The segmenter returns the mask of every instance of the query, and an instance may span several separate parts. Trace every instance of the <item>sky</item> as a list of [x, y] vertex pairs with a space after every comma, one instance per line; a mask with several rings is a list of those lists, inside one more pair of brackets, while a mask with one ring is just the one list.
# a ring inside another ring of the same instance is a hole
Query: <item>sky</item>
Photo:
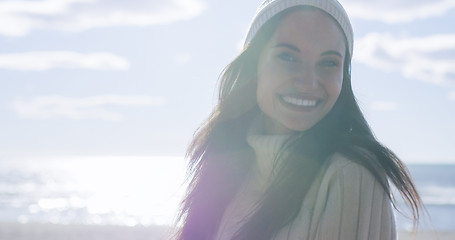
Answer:
[[[237, 0], [225, 1], [203, 0], [108, 0], [0, 0], [0, 160], [65, 156], [182, 156], [195, 130], [208, 115], [216, 102], [216, 89], [220, 72], [240, 51], [249, 25], [261, 0]], [[354, 27], [354, 56], [352, 66], [352, 80], [355, 93], [361, 107], [379, 140], [395, 152], [407, 163], [455, 163], [455, 0], [342, 0]]]

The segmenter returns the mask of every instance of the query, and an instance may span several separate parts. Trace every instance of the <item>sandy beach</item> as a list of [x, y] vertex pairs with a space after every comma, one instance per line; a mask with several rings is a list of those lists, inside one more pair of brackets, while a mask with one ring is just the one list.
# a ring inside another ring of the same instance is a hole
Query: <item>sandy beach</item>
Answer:
[[135, 227], [119, 226], [103, 226], [81, 225], [70, 225], [29, 223], [25, 224], [15, 223], [0, 223], [0, 240], [108, 240], [160, 240], [169, 239], [169, 235], [170, 231], [169, 227], [161, 226], [157, 226], [143, 227], [139, 226]]
[[403, 231], [399, 231], [398, 238], [400, 240], [454, 240], [455, 238], [455, 233], [453, 232], [428, 232], [423, 232], [411, 233]]
[[[166, 240], [170, 239], [169, 235], [170, 229], [164, 226], [137, 227], [115, 226], [98, 226], [76, 225], [41, 224], [36, 224], [30, 223], [26, 224], [14, 223], [0, 223], [0, 240], [103, 240], [107, 239], [112, 240]], [[412, 233], [401, 231], [399, 233], [399, 240], [455, 240], [455, 233], [451, 232], [424, 232]]]

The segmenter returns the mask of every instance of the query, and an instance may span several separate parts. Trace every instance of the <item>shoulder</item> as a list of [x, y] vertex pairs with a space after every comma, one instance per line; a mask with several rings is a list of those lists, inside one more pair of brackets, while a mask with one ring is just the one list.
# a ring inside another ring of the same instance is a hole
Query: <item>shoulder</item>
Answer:
[[[351, 209], [353, 212], [357, 212], [359, 207], [364, 211], [370, 211], [372, 206], [382, 205], [386, 205], [390, 204], [390, 194], [379, 180], [372, 172], [362, 165], [340, 154], [335, 154], [327, 161], [325, 168], [321, 173], [321, 180], [317, 183], [318, 201], [316, 205], [321, 204], [315, 207], [322, 211], [330, 206], [337, 208]], [[376, 174], [379, 176], [382, 174]], [[383, 211], [379, 209], [377, 211]]]
[[[335, 153], [326, 163], [322, 181], [327, 184], [331, 185], [335, 184], [340, 185], [343, 187], [346, 187], [354, 185], [366, 186], [370, 185], [377, 185], [382, 188], [381, 184], [375, 175], [383, 178], [383, 182], [387, 182], [383, 173], [381, 172], [374, 174], [367, 168], [356, 161], [348, 158], [339, 153]], [[366, 153], [369, 157], [374, 158], [374, 155]]]
[[323, 166], [310, 191], [307, 196], [306, 207], [322, 212], [329, 205], [338, 204], [340, 208], [346, 205], [355, 206], [359, 206], [361, 201], [372, 201], [373, 205], [377, 201], [390, 201], [389, 194], [371, 171], [359, 163], [346, 157], [336, 152]]
[[339, 154], [334, 154], [330, 160], [328, 161], [319, 186], [318, 199], [315, 203], [313, 215], [315, 223], [314, 228], [317, 236], [316, 239], [395, 239], [395, 231], [394, 220], [391, 202], [389, 194], [373, 174], [365, 167], [358, 163]]
[[330, 240], [334, 239], [343, 240], [391, 240], [396, 239], [396, 233], [393, 212], [391, 202], [388, 194], [370, 171], [365, 167], [354, 160], [352, 160], [340, 154], [336, 153], [325, 163], [311, 189], [306, 196], [299, 216], [294, 223], [290, 233], [291, 239], [297, 239]]

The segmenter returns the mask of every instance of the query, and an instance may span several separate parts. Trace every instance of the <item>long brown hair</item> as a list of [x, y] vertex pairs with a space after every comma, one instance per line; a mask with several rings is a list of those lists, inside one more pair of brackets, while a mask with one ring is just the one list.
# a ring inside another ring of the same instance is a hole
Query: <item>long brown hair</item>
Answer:
[[[341, 154], [365, 167], [375, 176], [391, 199], [392, 195], [388, 180], [395, 186], [411, 208], [414, 220], [418, 220], [421, 207], [421, 200], [412, 181], [407, 169], [395, 154], [376, 140], [357, 103], [352, 91], [350, 75], [350, 57], [347, 51], [344, 66], [343, 84], [339, 98], [330, 112], [312, 128], [302, 133], [296, 131], [281, 149], [291, 154], [277, 155], [283, 165], [262, 198], [259, 207], [248, 219], [233, 239], [240, 240], [257, 240], [270, 239], [283, 227], [294, 220], [297, 215], [306, 194], [323, 163], [336, 152]], [[186, 196], [182, 203], [179, 219], [181, 226], [177, 239], [182, 240], [208, 240], [213, 239], [218, 229], [220, 221], [226, 208], [245, 179], [254, 162], [254, 153], [246, 141], [246, 134], [252, 120], [260, 111], [256, 102], [256, 86], [254, 82], [259, 55], [273, 34], [282, 15], [287, 11], [270, 19], [261, 29], [243, 52], [226, 67], [221, 76], [218, 103], [207, 120], [197, 131], [188, 149], [189, 167], [188, 175], [189, 185]]]

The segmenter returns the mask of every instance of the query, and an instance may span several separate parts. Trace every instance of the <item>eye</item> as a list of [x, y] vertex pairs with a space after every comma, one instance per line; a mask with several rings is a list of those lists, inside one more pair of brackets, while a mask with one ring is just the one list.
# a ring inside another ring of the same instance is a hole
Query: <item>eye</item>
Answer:
[[319, 65], [323, 67], [330, 67], [328, 68], [334, 67], [338, 67], [340, 65], [338, 61], [334, 60], [327, 60], [329, 59], [320, 61]]
[[281, 60], [288, 62], [297, 62], [297, 59], [292, 55], [288, 53], [281, 53], [276, 56]]

